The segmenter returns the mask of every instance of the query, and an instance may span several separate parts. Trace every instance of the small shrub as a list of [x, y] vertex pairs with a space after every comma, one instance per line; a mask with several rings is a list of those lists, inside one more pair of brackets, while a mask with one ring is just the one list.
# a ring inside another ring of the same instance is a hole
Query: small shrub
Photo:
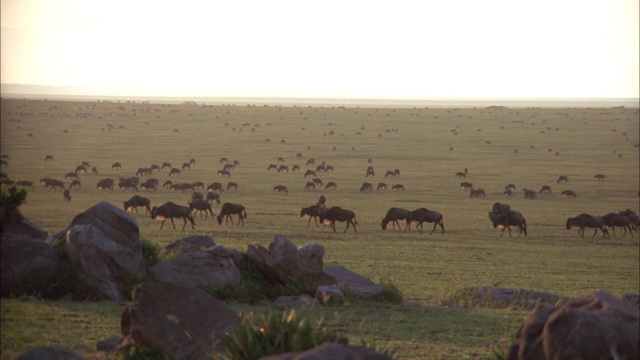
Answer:
[[325, 342], [330, 342], [338, 340], [336, 334], [327, 331], [320, 321], [312, 323], [309, 316], [291, 310], [287, 312], [274, 312], [260, 316], [254, 319], [247, 317], [243, 318], [242, 325], [226, 335], [225, 342], [231, 359], [256, 359], [265, 356], [288, 352], [299, 352], [313, 348]]
[[7, 189], [2, 189], [0, 196], [0, 218], [3, 218], [7, 215], [14, 209], [18, 208], [20, 206], [26, 201], [27, 195], [27, 191], [24, 189], [18, 189], [16, 185], [13, 185]]
[[141, 243], [142, 252], [147, 268], [151, 267], [157, 264], [160, 260], [159, 252], [156, 246], [150, 241], [142, 238]]

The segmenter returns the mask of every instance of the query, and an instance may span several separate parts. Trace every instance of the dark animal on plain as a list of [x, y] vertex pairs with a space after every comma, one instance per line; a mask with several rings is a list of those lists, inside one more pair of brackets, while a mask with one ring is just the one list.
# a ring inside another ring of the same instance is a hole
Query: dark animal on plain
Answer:
[[361, 185], [360, 192], [369, 191], [373, 191], [373, 185], [371, 183], [365, 182]]
[[16, 181], [7, 178], [3, 178], [0, 180], [0, 184], [10, 186], [16, 183], [14, 182]]
[[239, 217], [238, 226], [241, 222], [244, 226], [244, 221], [247, 217], [246, 211], [244, 206], [240, 204], [225, 203], [222, 207], [218, 216], [217, 217], [218, 222], [221, 226], [223, 218], [227, 218], [226, 219], [227, 226], [230, 219], [233, 226], [234, 224], [231, 215], [237, 214]]
[[606, 226], [613, 229], [614, 236], [618, 237], [617, 236], [615, 230], [616, 225], [623, 228], [624, 232], [622, 236], [623, 237], [625, 236], [628, 230], [631, 236], [633, 236], [632, 220], [627, 216], [616, 213], [610, 213], [603, 216]]
[[28, 133], [27, 136], [27, 137], [32, 138], [34, 138], [34, 135], [32, 133]]
[[516, 191], [516, 187], [515, 184], [511, 183], [509, 183], [506, 187], [505, 185], [505, 190], [509, 190]]
[[631, 221], [632, 228], [637, 231], [638, 225], [640, 225], [639, 218], [637, 214], [633, 211], [631, 209], [627, 209], [624, 211], [618, 213], [620, 214], [629, 217]]
[[64, 191], [63, 195], [65, 200], [69, 202], [71, 201], [71, 197], [70, 192], [68, 189]]
[[316, 226], [318, 226], [318, 218], [321, 212], [326, 211], [326, 208], [322, 206], [317, 205], [313, 205], [311, 206], [302, 208], [300, 216], [302, 217], [309, 218], [308, 224], [308, 228], [310, 226], [310, 222], [313, 218], [316, 222]]
[[279, 173], [283, 171], [288, 172], [289, 170], [288, 166], [286, 165], [280, 165], [277, 170], [278, 174]]
[[65, 179], [69, 179], [74, 178], [72, 179], [77, 179], [79, 178], [77, 174], [73, 172], [68, 172], [70, 173], [65, 174]]
[[337, 188], [337, 184], [334, 182], [330, 181], [330, 183], [329, 181], [325, 187], [325, 189], [331, 189], [335, 190]]
[[372, 158], [368, 158], [368, 160], [367, 160], [370, 165], [373, 161]]
[[366, 170], [366, 174], [365, 176], [366, 178], [371, 177], [369, 176], [375, 177], [375, 173], [373, 169], [374, 168], [370, 168]]
[[136, 195], [135, 195], [125, 202], [124, 200], [124, 210], [127, 211], [132, 212], [135, 210], [136, 214], [137, 212], [138, 214], [137, 207], [144, 207], [146, 210], [145, 214], [146, 213], [150, 213], [151, 211], [150, 204], [150, 200], [147, 198]]
[[405, 189], [404, 185], [402, 184], [396, 184], [392, 186], [392, 190], [400, 191], [404, 191]]
[[602, 174], [599, 173], [599, 174], [594, 175], [594, 178], [597, 180], [602, 180], [606, 179], [606, 175]]
[[170, 189], [174, 191], [179, 190], [183, 192], [189, 191], [193, 191], [193, 185], [190, 183], [175, 183], [170, 186]]
[[275, 185], [273, 189], [274, 192], [284, 194], [288, 194], [288, 189], [286, 186], [282, 185]]
[[136, 182], [134, 178], [128, 178], [126, 179], [120, 179], [119, 184], [118, 182], [118, 187], [123, 191], [130, 189], [131, 189], [137, 192], [138, 191], [138, 187], [137, 186], [140, 182]]
[[547, 194], [552, 192], [551, 187], [547, 185], [543, 185], [540, 191], [538, 192], [541, 194]]
[[226, 189], [228, 192], [231, 189], [237, 190], [238, 188], [238, 184], [235, 182], [228, 182]]
[[416, 224], [416, 227], [420, 233], [423, 233], [423, 223], [426, 222], [435, 224], [430, 234], [433, 234], [437, 226], [440, 226], [442, 235], [445, 232], [442, 214], [436, 211], [425, 209], [427, 208], [420, 208], [409, 212], [406, 216], [406, 230], [410, 230], [410, 224]]
[[315, 165], [315, 159], [311, 158], [307, 160], [306, 164], [307, 166], [311, 165]]
[[97, 167], [92, 167], [92, 174], [98, 175], [98, 171]]
[[503, 236], [505, 228], [509, 231], [509, 235], [511, 236], [511, 230], [510, 226], [517, 226], [519, 231], [519, 237], [524, 233], [527, 238], [527, 226], [526, 221], [523, 215], [519, 212], [508, 209], [509, 210], [503, 210], [495, 212], [489, 213], [489, 217], [492, 222], [494, 228], [502, 228], [501, 237]]
[[534, 199], [538, 196], [536, 196], [536, 192], [534, 190], [526, 189], [527, 188], [523, 189], [524, 194], [524, 198], [527, 199]]
[[74, 188], [75, 187], [81, 187], [81, 183], [80, 180], [76, 180], [78, 179], [74, 180], [70, 183], [69, 188], [70, 189]]
[[194, 191], [191, 195], [191, 200], [193, 201], [200, 200], [204, 200], [204, 195], [202, 193]]
[[284, 163], [285, 162], [283, 157], [278, 157], [277, 160], [277, 162], [281, 162]]
[[324, 185], [323, 181], [322, 180], [318, 178], [314, 178], [312, 181], [317, 185]]
[[490, 213], [489, 212], [490, 216], [492, 213], [495, 214], [502, 212], [505, 212], [511, 210], [510, 205], [506, 204], [498, 203], [494, 203], [494, 204]]
[[300, 160], [303, 159], [303, 155], [301, 153], [297, 153], [296, 156], [296, 158]]
[[26, 188], [30, 188], [33, 189], [34, 187], [34, 185], [32, 181], [22, 180], [20, 180], [16, 182], [16, 185], [19, 186]]
[[334, 172], [334, 167], [331, 165], [326, 165], [325, 170], [327, 172]]
[[389, 170], [385, 173], [385, 175], [383, 176], [388, 177], [390, 176], [393, 177], [395, 176], [395, 173], [393, 171]]
[[208, 201], [213, 205], [214, 200], [219, 207], [221, 201], [220, 199], [220, 195], [218, 193], [214, 192], [207, 192], [206, 199]]
[[170, 219], [174, 229], [175, 229], [173, 218], [181, 218], [185, 221], [182, 229], [183, 231], [186, 226], [188, 220], [191, 224], [193, 229], [195, 229], [195, 222], [189, 207], [185, 206], [178, 205], [172, 202], [167, 202], [159, 207], [154, 206], [151, 210], [151, 218], [155, 220], [161, 220], [162, 222], [160, 229], [161, 230], [167, 218]]
[[117, 162], [115, 164], [114, 162], [111, 166], [112, 169], [119, 170], [121, 169], [121, 164]]
[[387, 190], [387, 184], [382, 182], [381, 182], [377, 185], [376, 190], [377, 191], [379, 191], [381, 189]]
[[106, 178], [101, 180], [97, 182], [97, 188], [101, 190], [109, 190], [113, 191], [115, 186], [115, 183], [113, 179]]
[[164, 184], [163, 183], [163, 188], [170, 188], [173, 183], [171, 180], [166, 180]]
[[306, 178], [308, 176], [313, 176], [315, 179], [316, 175], [316, 172], [314, 170], [308, 169], [310, 170], [306, 170], [304, 177]]
[[170, 173], [169, 171], [169, 176], [172, 177], [172, 176], [178, 174], [176, 175], [180, 175], [181, 171], [180, 169], [176, 168], [171, 168]]
[[313, 182], [307, 182], [305, 186], [304, 190], [313, 190], [311, 189], [315, 190], [316, 188], [316, 184]]
[[292, 168], [292, 172], [299, 171], [300, 171], [300, 166], [298, 165], [293, 165]]
[[140, 184], [140, 188], [148, 191], [151, 190], [156, 191], [159, 185], [160, 184], [156, 181], [152, 181], [155, 179], [149, 179], [143, 183]]
[[135, 176], [141, 176], [150, 175], [152, 174], [152, 170], [149, 168], [143, 167], [141, 167], [136, 171]]
[[473, 187], [470, 191], [470, 193], [469, 197], [472, 198], [476, 198], [485, 197], [485, 191], [483, 188], [473, 189]]
[[149, 169], [153, 172], [154, 171], [160, 171], [160, 166], [156, 164], [152, 164]]
[[62, 181], [54, 179], [44, 178], [46, 179], [41, 179], [41, 184], [42, 184], [50, 190], [63, 190], [65, 189], [64, 184]]
[[199, 181], [192, 183], [193, 188], [195, 189], [199, 188], [204, 189], [204, 183]]
[[466, 190], [469, 189], [473, 188], [473, 184], [469, 182], [465, 182], [467, 181], [460, 183], [460, 187]]
[[82, 165], [78, 165], [75, 170], [75, 174], [76, 173], [80, 172], [85, 173], [87, 172], [87, 168], [86, 167]]
[[394, 177], [399, 177], [400, 175], [400, 171], [399, 169], [395, 169], [394, 172]]
[[44, 160], [45, 162], [50, 161], [54, 161], [54, 157], [51, 155], [46, 155]]
[[210, 192], [215, 192], [217, 191], [224, 192], [224, 188], [222, 184], [218, 182], [214, 182], [207, 186], [207, 191]]
[[333, 232], [336, 232], [336, 228], [335, 223], [337, 221], [343, 222], [347, 222], [347, 226], [343, 232], [345, 234], [350, 225], [351, 225], [357, 234], [357, 227], [356, 229], [357, 222], [355, 212], [335, 206], [330, 208], [325, 211], [320, 212], [319, 217], [320, 222], [325, 224], [329, 224], [333, 230]]
[[218, 170], [217, 173], [218, 174], [222, 176], [230, 177], [231, 175], [231, 173], [227, 170]]
[[225, 157], [221, 157], [219, 161], [220, 164], [225, 163], [229, 162], [227, 161], [229, 160]]
[[163, 162], [160, 169], [163, 170], [166, 168], [172, 169], [172, 165], [171, 164], [167, 162]]
[[317, 166], [315, 171], [317, 172], [315, 173], [320, 172], [325, 172], [326, 170], [326, 168], [323, 160], [322, 164], [321, 164]]
[[509, 189], [508, 190], [504, 190], [503, 195], [504, 196], [508, 198], [511, 198], [513, 194], [513, 191]]
[[321, 194], [316, 205], [327, 208], [326, 207], [326, 198]]
[[409, 210], [395, 207], [391, 207], [387, 212], [381, 223], [382, 230], [386, 230], [390, 224], [393, 226], [394, 231], [397, 224], [400, 230], [401, 228], [399, 220], [405, 220]]
[[563, 197], [571, 197], [576, 198], [577, 196], [576, 192], [572, 190], [563, 190], [560, 195]]
[[568, 177], [566, 176], [561, 175], [557, 180], [557, 184], [561, 183], [561, 182], [565, 183], [569, 181]]
[[566, 228], [569, 230], [570, 229], [578, 228], [578, 233], [583, 239], [584, 237], [585, 227], [594, 228], [594, 233], [592, 237], [593, 239], [599, 230], [602, 230], [603, 238], [609, 236], [605, 221], [603, 217], [595, 216], [583, 213], [573, 218], [567, 218]]
[[456, 178], [466, 178], [466, 176], [467, 174], [463, 172], [456, 172], [456, 175], [455, 173]]
[[223, 170], [225, 170], [230, 171], [234, 169], [234, 165], [230, 163], [228, 163], [223, 166]]
[[192, 157], [188, 163], [190, 165], [194, 165], [196, 164], [196, 160], [193, 158]]
[[200, 218], [202, 221], [202, 212], [204, 212], [205, 216], [204, 220], [206, 220], [208, 216], [208, 214], [211, 214], [212, 220], [214, 219], [214, 214], [212, 210], [211, 204], [209, 202], [202, 199], [197, 199], [199, 200], [194, 200], [188, 203], [188, 207], [194, 214], [196, 211], [200, 213]]

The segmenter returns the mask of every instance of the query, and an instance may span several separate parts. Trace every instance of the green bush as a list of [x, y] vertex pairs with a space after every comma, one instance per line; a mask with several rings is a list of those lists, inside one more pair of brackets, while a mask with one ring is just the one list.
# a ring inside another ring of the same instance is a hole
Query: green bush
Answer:
[[26, 201], [27, 193], [26, 189], [18, 189], [15, 184], [7, 189], [2, 189], [0, 196], [0, 218], [4, 218], [10, 211], [19, 207]]
[[141, 244], [142, 252], [147, 268], [151, 267], [157, 264], [160, 260], [159, 252], [157, 246], [149, 240], [145, 239], [141, 239]]
[[288, 352], [299, 352], [313, 348], [325, 342], [333, 342], [338, 339], [337, 335], [328, 331], [322, 324], [321, 320], [313, 322], [308, 315], [291, 310], [286, 312], [273, 312], [259, 316], [254, 319], [250, 317], [244, 317], [240, 326], [226, 335], [225, 340], [229, 356], [233, 359], [257, 359], [264, 356]]
[[128, 348], [119, 350], [116, 354], [116, 358], [122, 360], [154, 360], [161, 359], [168, 360], [172, 358], [170, 356], [158, 350], [152, 348], [144, 347], [136, 347], [135, 346]]

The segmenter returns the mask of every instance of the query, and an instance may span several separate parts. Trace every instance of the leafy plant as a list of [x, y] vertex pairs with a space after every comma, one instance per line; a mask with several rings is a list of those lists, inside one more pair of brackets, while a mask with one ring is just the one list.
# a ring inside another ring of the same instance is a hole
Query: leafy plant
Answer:
[[7, 189], [2, 189], [2, 192], [0, 194], [0, 216], [3, 218], [13, 210], [25, 203], [27, 196], [27, 191], [24, 189], [18, 189], [15, 184]]
[[146, 347], [136, 347], [134, 346], [129, 348], [119, 350], [116, 354], [116, 358], [122, 360], [154, 360], [161, 359], [168, 360], [172, 358], [164, 353], [158, 350], [152, 348]]

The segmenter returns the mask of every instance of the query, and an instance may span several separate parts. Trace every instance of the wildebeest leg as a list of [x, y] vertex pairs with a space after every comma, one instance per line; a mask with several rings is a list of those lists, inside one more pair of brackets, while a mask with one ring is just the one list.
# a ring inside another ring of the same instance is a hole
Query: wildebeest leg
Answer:
[[166, 220], [166, 218], [163, 220], [162, 221], [160, 229], [162, 229], [164, 224]]
[[168, 218], [170, 219], [174, 229], [176, 228], [175, 225], [174, 220], [173, 222], [173, 217]]
[[416, 226], [416, 227], [420, 234], [424, 233], [423, 232], [423, 224], [422, 222], [418, 222]]
[[187, 217], [183, 217], [183, 222], [184, 220], [183, 226], [181, 230], [184, 230], [185, 226], [186, 228], [187, 221]]
[[330, 225], [333, 230], [333, 232], [337, 232], [336, 231], [335, 221], [332, 221], [330, 224]]

